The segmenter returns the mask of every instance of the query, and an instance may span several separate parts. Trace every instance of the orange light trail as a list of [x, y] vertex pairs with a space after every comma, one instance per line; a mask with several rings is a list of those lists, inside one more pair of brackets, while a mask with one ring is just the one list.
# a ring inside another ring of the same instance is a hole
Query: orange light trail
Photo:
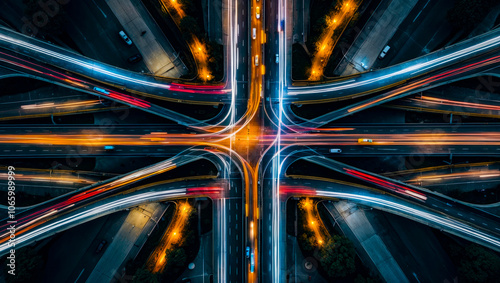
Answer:
[[167, 251], [175, 245], [180, 245], [183, 240], [182, 236], [184, 232], [186, 226], [188, 222], [189, 217], [192, 211], [192, 207], [188, 204], [187, 200], [178, 203], [176, 213], [173, 218], [169, 226], [162, 237], [160, 242], [155, 249], [151, 254], [146, 263], [150, 271], [154, 273], [162, 272], [166, 265], [168, 261], [167, 255]]
[[[345, 1], [339, 4], [337, 11], [332, 11], [326, 18], [326, 23], [327, 25], [316, 43], [316, 49], [312, 59], [312, 65], [310, 71], [309, 81], [316, 81], [321, 79], [325, 67], [335, 46], [344, 30], [352, 19], [356, 10], [357, 10], [359, 4], [355, 1], [349, 1]], [[342, 29], [342, 31], [333, 38], [335, 31]]]
[[[208, 65], [209, 55], [207, 52], [207, 45], [199, 38], [195, 35], [191, 33], [191, 39], [189, 43], [190, 48], [194, 58], [197, 64], [198, 72], [198, 78], [205, 82], [213, 79], [212, 71], [210, 70]], [[178, 0], [162, 0], [160, 2], [164, 11], [170, 14], [175, 23], [179, 27], [182, 19], [186, 17], [182, 4], [179, 3]]]
[[452, 179], [459, 179], [463, 178], [467, 179], [474, 178], [491, 178], [500, 176], [500, 170], [479, 170], [477, 171], [461, 172], [445, 174], [428, 175], [422, 176], [417, 177], [405, 182], [411, 183], [426, 182], [431, 182], [442, 181]]
[[319, 218], [319, 214], [313, 200], [307, 197], [308, 198], [302, 199], [299, 203], [299, 207], [305, 211], [306, 215], [307, 227], [313, 231], [317, 242], [317, 245], [320, 246], [324, 243], [324, 238], [329, 236], [324, 229], [321, 219]]
[[99, 100], [90, 100], [88, 101], [70, 102], [58, 104], [53, 103], [53, 102], [38, 104], [22, 105], [21, 108], [25, 110], [39, 109], [48, 108], [69, 108], [76, 107], [91, 106], [100, 104]]
[[411, 98], [408, 100], [412, 101], [421, 102], [425, 102], [431, 104], [437, 104], [454, 106], [461, 107], [480, 109], [489, 110], [500, 111], [500, 106], [484, 104], [459, 101], [455, 101], [446, 99], [432, 97], [426, 96], [421, 96], [419, 100], [419, 98]]

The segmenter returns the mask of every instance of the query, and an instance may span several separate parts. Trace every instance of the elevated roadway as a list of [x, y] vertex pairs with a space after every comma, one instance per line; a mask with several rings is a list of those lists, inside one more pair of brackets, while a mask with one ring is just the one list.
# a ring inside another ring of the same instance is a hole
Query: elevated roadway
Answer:
[[83, 56], [75, 52], [16, 32], [4, 27], [0, 27], [0, 48], [11, 51], [16, 52], [19, 56], [32, 58], [42, 63], [86, 77], [92, 78], [93, 80], [133, 91], [138, 93], [149, 94], [177, 101], [180, 100], [187, 102], [226, 102], [230, 101], [230, 91], [223, 85], [204, 86], [185, 84], [180, 79], [158, 77], [150, 76], [129, 71], [105, 64]]
[[[448, 73], [441, 71], [441, 77], [446, 77], [450, 71], [458, 71], [465, 67], [472, 67], [482, 61], [485, 63], [495, 63], [496, 57], [494, 53], [500, 46], [500, 31], [497, 29], [434, 52], [399, 64], [382, 69], [339, 78], [333, 81], [325, 83], [311, 83], [315, 85], [299, 85], [287, 87], [287, 102], [299, 103], [316, 103], [356, 97], [388, 89], [395, 86], [404, 84], [410, 79], [421, 78], [439, 70], [444, 70], [449, 67]], [[494, 54], [488, 58], [480, 57], [492, 52]], [[475, 58], [478, 60], [470, 60]], [[433, 73], [436, 75], [440, 73]]]

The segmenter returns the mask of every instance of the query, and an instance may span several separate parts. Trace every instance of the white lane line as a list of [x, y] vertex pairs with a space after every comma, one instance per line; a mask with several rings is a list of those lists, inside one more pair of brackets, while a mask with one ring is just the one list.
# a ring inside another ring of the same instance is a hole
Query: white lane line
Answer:
[[95, 1], [96, 0], [92, 0], [92, 1], [100, 11], [102, 13], [105, 19], [106, 17], [107, 19], [107, 16], [104, 12], [97, 4]]
[[419, 17], [421, 13], [425, 8], [428, 4], [430, 0], [427, 1], [427, 2], [422, 9], [417, 15], [414, 19], [413, 22], [415, 22], [415, 20]]
[[81, 273], [79, 275], [74, 282], [75, 283], [77, 282], [83, 273], [85, 269], [86, 268], [82, 269]]

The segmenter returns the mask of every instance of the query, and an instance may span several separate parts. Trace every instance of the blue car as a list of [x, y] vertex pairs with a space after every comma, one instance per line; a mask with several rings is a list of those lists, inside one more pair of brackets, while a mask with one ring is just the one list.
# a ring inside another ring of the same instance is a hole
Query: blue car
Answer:
[[248, 245], [246, 248], [246, 258], [249, 258], [250, 256], [250, 248]]
[[252, 251], [250, 261], [250, 272], [253, 273], [255, 269], [254, 270], [255, 265], [254, 254]]
[[114, 149], [114, 146], [106, 145], [105, 147], [104, 145], [104, 150], [107, 151], [114, 151], [115, 147]]
[[98, 87], [94, 87], [93, 90], [99, 92], [106, 94], [108, 94], [110, 93], [106, 90]]

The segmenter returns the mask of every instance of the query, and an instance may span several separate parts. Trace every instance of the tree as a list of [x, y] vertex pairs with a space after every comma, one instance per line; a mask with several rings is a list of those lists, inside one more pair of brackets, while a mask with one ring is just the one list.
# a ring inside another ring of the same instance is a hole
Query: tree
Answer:
[[218, 80], [222, 79], [224, 70], [223, 46], [218, 44], [212, 41], [207, 44], [207, 52], [209, 55], [209, 66], [217, 80]]
[[315, 236], [313, 235], [315, 234], [304, 232], [306, 233], [301, 234], [301, 235], [298, 240], [301, 247], [304, 251], [308, 251], [309, 252], [314, 251], [317, 246], [317, 241]]
[[179, 28], [185, 40], [189, 42], [191, 38], [192, 34], [199, 38], [202, 38], [201, 32], [197, 22], [195, 18], [191, 16], [184, 16], [179, 23]]
[[179, 0], [178, 2], [182, 7], [182, 8], [185, 13], [185, 14], [192, 15], [196, 14], [196, 6], [192, 0]]
[[308, 75], [308, 71], [311, 67], [311, 60], [309, 56], [301, 45], [297, 43], [292, 45], [292, 75], [293, 79], [298, 80], [302, 80], [307, 79]]
[[472, 1], [468, 0], [457, 0], [453, 8], [449, 10], [447, 17], [451, 25], [458, 29], [461, 29], [469, 32], [477, 26], [484, 18], [489, 12], [492, 6], [498, 4], [498, 0], [476, 0]]
[[39, 27], [42, 31], [49, 35], [54, 36], [60, 36], [64, 31], [67, 24], [67, 20], [65, 14], [64, 5], [60, 5], [56, 3], [42, 8], [38, 0], [23, 0], [23, 2], [26, 6], [24, 12], [24, 16], [30, 21], [34, 21], [35, 26]]
[[165, 257], [167, 261], [166, 267], [166, 270], [171, 270], [179, 268], [183, 268], [186, 262], [187, 258], [185, 251], [183, 248], [173, 248], [175, 249], [170, 249], [166, 251], [166, 255]]
[[151, 273], [149, 270], [143, 267], [143, 268], [138, 269], [134, 276], [133, 283], [157, 283], [159, 282], [158, 275], [156, 274]]
[[328, 239], [326, 243], [323, 247], [320, 252], [320, 264], [330, 277], [335, 278], [344, 277], [351, 274], [355, 271], [355, 251], [353, 246], [349, 239], [343, 236], [334, 235], [331, 239]]
[[354, 278], [354, 283], [375, 283], [379, 281], [375, 279], [370, 277], [364, 277], [363, 275], [359, 274], [358, 273], [355, 279]]
[[476, 244], [472, 244], [465, 248], [462, 254], [459, 267], [459, 273], [465, 282], [495, 282], [500, 276], [500, 258], [493, 253]]
[[[16, 258], [16, 262], [15, 275], [5, 275], [6, 282], [10, 283], [14, 283], [35, 282], [43, 267], [43, 262], [42, 256], [38, 255], [32, 248], [26, 247], [17, 250], [15, 254]], [[5, 264], [4, 267], [8, 268]]]

